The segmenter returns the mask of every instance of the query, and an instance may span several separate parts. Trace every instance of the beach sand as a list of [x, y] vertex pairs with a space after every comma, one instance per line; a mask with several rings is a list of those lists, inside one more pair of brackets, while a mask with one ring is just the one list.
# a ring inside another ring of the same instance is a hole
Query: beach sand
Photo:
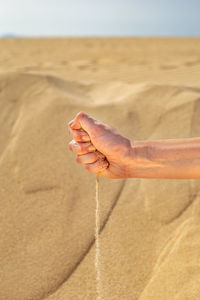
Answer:
[[[98, 119], [115, 127], [124, 135], [133, 140], [200, 137], [200, 39], [174, 38], [75, 38], [67, 39], [0, 39], [0, 243], [0, 300], [96, 300], [96, 289], [95, 264], [95, 175], [89, 173], [80, 165], [76, 163], [74, 155], [68, 150], [68, 144], [71, 139], [67, 132], [67, 124], [79, 111], [83, 111]], [[136, 179], [114, 180], [100, 177], [100, 216], [101, 220], [100, 253], [102, 300], [195, 300], [200, 299], [200, 180]]]

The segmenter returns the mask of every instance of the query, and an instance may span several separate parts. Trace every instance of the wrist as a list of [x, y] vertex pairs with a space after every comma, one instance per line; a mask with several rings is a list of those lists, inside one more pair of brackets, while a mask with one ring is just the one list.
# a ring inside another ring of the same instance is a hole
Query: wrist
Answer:
[[130, 177], [133, 178], [146, 178], [149, 168], [152, 168], [154, 164], [152, 161], [153, 152], [154, 148], [152, 143], [150, 141], [140, 140], [136, 140], [132, 142], [131, 141], [130, 161]]

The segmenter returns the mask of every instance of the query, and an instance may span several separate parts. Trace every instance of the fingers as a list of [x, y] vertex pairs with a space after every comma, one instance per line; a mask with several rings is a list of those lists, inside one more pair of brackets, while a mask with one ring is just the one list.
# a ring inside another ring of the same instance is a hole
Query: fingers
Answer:
[[70, 141], [69, 146], [70, 150], [77, 154], [76, 161], [81, 164], [84, 164], [86, 169], [87, 170], [92, 173], [96, 174], [101, 172], [107, 168], [108, 168], [109, 164], [104, 155], [98, 151], [94, 151], [95, 147], [90, 143], [78, 143], [74, 141]]
[[81, 125], [77, 118], [77, 115], [75, 118], [68, 123], [68, 127], [71, 127], [73, 129], [81, 129]]
[[83, 125], [82, 123], [85, 118], [85, 121], [90, 118], [89, 117], [86, 113], [82, 112], [79, 112], [75, 117], [75, 118], [68, 123], [68, 126], [72, 128], [73, 129], [79, 129], [83, 128], [84, 129]]
[[87, 114], [83, 112], [79, 112], [73, 120], [68, 123], [69, 128], [73, 129], [74, 130], [82, 129], [86, 132], [87, 132], [90, 137], [92, 137], [97, 135], [101, 136], [100, 135], [104, 134], [106, 129], [110, 128], [109, 126], [99, 121], [94, 119]]
[[75, 141], [80, 142], [89, 142], [90, 140], [90, 138], [88, 134], [83, 130], [82, 129], [78, 130], [74, 130], [70, 128], [68, 128], [68, 131], [71, 136], [72, 136]]
[[80, 155], [87, 154], [87, 153], [95, 151], [96, 149], [91, 143], [87, 142], [81, 143], [77, 142], [74, 140], [72, 140], [69, 144], [69, 148], [73, 153], [74, 151], [74, 154]]
[[82, 155], [77, 155], [76, 160], [78, 163], [83, 164], [90, 164], [96, 162], [98, 159], [98, 155], [97, 151], [89, 153]]
[[91, 138], [105, 134], [105, 132], [111, 128], [109, 126], [101, 122], [94, 119], [88, 115], [80, 111], [73, 120], [68, 123], [68, 130], [69, 134], [74, 138], [69, 144], [69, 149], [77, 155], [76, 160], [79, 163], [85, 165], [85, 169], [90, 172], [96, 174], [101, 172], [109, 167], [109, 164], [105, 157], [102, 153], [98, 152], [91, 142]]
[[109, 167], [109, 164], [107, 160], [106, 159], [104, 160], [101, 159], [97, 160], [97, 161], [93, 163], [85, 164], [85, 169], [91, 173], [97, 174], [100, 173]]

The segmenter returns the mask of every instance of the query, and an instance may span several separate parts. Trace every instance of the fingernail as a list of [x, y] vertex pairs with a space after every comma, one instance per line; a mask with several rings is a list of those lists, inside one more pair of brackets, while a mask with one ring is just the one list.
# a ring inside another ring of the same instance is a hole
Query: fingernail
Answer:
[[80, 149], [79, 145], [78, 144], [74, 144], [74, 146], [76, 149]]
[[80, 147], [73, 139], [72, 143], [73, 141], [73, 145], [76, 149], [80, 149]]

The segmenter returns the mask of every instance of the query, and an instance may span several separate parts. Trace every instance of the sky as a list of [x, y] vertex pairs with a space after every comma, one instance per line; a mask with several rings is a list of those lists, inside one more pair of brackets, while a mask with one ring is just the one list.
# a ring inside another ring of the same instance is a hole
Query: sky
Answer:
[[19, 36], [35, 37], [54, 36], [200, 36], [200, 0], [0, 0], [0, 36], [11, 34]]

